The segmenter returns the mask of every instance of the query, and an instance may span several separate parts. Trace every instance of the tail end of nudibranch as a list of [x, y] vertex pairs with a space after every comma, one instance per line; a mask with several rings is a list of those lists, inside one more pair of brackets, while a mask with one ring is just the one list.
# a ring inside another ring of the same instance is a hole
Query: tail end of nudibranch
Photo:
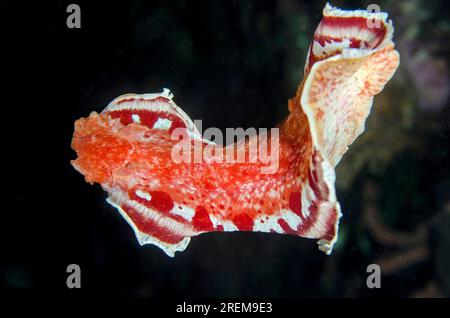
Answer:
[[399, 54], [394, 48], [392, 22], [387, 19], [387, 13], [381, 12], [372, 13], [364, 10], [345, 11], [333, 7], [327, 4], [323, 12], [323, 18], [316, 30], [310, 49], [305, 69], [306, 75], [300, 96], [300, 104], [309, 121], [313, 141], [317, 149], [321, 151], [333, 166], [337, 165], [343, 155], [358, 136], [364, 131], [366, 119], [370, 112], [374, 95], [378, 94], [392, 77], [399, 65]]
[[318, 216], [331, 215], [332, 225], [328, 224], [325, 231], [320, 227], [327, 223], [319, 221], [315, 232], [324, 235], [318, 242], [320, 250], [330, 254], [338, 235], [338, 225], [341, 214], [340, 207], [335, 197], [334, 176], [334, 169], [349, 146], [364, 131], [366, 119], [370, 112], [374, 95], [378, 94], [394, 74], [399, 64], [399, 54], [394, 48], [392, 23], [385, 12], [369, 12], [365, 10], [341, 10], [327, 4], [323, 11], [323, 17], [314, 34], [305, 66], [305, 78], [299, 88], [296, 98], [291, 101], [290, 109], [296, 106], [300, 106], [308, 121], [314, 148], [319, 158], [322, 158], [320, 167], [323, 175], [320, 179], [328, 188], [329, 196], [323, 198], [322, 212]]

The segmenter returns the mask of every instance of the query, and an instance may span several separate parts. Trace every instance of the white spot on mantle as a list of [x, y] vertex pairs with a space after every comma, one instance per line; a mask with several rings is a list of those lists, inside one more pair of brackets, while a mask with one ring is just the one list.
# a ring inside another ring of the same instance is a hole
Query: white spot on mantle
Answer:
[[140, 116], [136, 114], [132, 114], [132, 118], [133, 122], [137, 123], [141, 123], [140, 118]]
[[172, 122], [171, 120], [164, 118], [158, 118], [158, 119], [155, 123], [153, 127], [155, 129], [167, 130], [170, 129]]
[[148, 201], [151, 201], [152, 198], [150, 194], [146, 192], [140, 190], [136, 190], [135, 192], [138, 197], [139, 195], [139, 197], [144, 199]]

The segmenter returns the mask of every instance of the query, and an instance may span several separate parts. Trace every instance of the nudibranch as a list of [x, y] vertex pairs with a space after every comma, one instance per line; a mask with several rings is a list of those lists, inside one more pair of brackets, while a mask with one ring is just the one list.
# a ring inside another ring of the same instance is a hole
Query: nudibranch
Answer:
[[[366, 119], [371, 109], [374, 95], [378, 94], [397, 69], [400, 55], [394, 48], [392, 23], [383, 12], [373, 13], [361, 10], [349, 11], [340, 10], [327, 4], [310, 46], [302, 80], [295, 96], [288, 101], [289, 115], [277, 126], [279, 132], [277, 145], [271, 142], [268, 135], [264, 137], [271, 151], [279, 151], [278, 168], [271, 173], [262, 173], [263, 162], [221, 162], [211, 161], [177, 162], [173, 159], [172, 150], [180, 142], [172, 137], [175, 130], [185, 132], [184, 137], [191, 144], [211, 145], [210, 141], [203, 138], [191, 119], [174, 103], [172, 95], [168, 89], [156, 94], [127, 94], [114, 99], [100, 114], [93, 112], [88, 117], [76, 120], [72, 146], [79, 157], [71, 162], [90, 184], [99, 183], [108, 194], [107, 202], [116, 208], [132, 227], [140, 244], [154, 244], [170, 256], [185, 249], [193, 236], [212, 231], [247, 231], [289, 234], [318, 240], [319, 249], [329, 255], [337, 238], [338, 224], [341, 214], [335, 191], [335, 167], [350, 145], [364, 131]], [[232, 152], [243, 151], [246, 155], [261, 136], [253, 136], [228, 146], [215, 145], [215, 154], [221, 156], [232, 147]]]

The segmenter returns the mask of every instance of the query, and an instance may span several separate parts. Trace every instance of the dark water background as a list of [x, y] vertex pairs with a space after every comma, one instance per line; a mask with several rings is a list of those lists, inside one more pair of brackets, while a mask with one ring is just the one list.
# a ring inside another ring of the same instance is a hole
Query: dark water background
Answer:
[[[194, 119], [203, 119], [203, 127], [272, 127], [287, 114], [287, 99], [293, 95], [301, 79], [309, 42], [320, 19], [324, 1], [77, 1], [81, 8], [82, 29], [67, 29], [66, 22], [68, 1], [29, 2], [0, 1], [0, 18], [2, 65], [2, 139], [3, 197], [1, 230], [0, 287], [7, 294], [71, 295], [74, 291], [66, 289], [66, 266], [71, 263], [80, 264], [82, 273], [82, 288], [76, 293], [89, 296], [158, 297], [216, 296], [311, 297], [319, 296], [350, 297], [386, 296], [399, 297], [448, 297], [450, 293], [450, 109], [449, 105], [450, 7], [448, 1], [380, 1], [379, 6], [390, 14], [396, 28], [395, 40], [401, 55], [401, 65], [394, 78], [376, 99], [365, 133], [344, 157], [337, 170], [337, 190], [343, 213], [339, 243], [330, 257], [317, 250], [315, 241], [292, 236], [251, 233], [206, 234], [193, 239], [186, 251], [171, 259], [155, 246], [139, 246], [131, 229], [117, 212], [105, 202], [106, 194], [97, 186], [89, 186], [68, 162], [76, 157], [70, 146], [74, 121], [94, 110], [99, 112], [115, 97], [128, 92], [145, 93], [158, 92], [167, 86], [175, 95], [174, 101]], [[382, 269], [382, 288], [373, 291], [366, 287], [367, 265], [378, 263]], [[333, 1], [333, 5], [349, 9], [366, 8], [369, 1]]]

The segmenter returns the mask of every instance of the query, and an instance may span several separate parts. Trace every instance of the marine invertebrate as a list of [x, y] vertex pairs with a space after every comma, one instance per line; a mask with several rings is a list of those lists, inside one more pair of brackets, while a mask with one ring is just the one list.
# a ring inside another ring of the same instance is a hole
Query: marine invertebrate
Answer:
[[[207, 147], [212, 144], [202, 137], [192, 121], [173, 101], [173, 97], [167, 89], [159, 94], [128, 94], [116, 98], [99, 114], [92, 112], [89, 117], [76, 120], [72, 146], [79, 156], [71, 163], [91, 183], [99, 183], [109, 193], [108, 202], [115, 206], [133, 228], [140, 243], [157, 245], [172, 257], [176, 251], [184, 250], [193, 236], [212, 231], [253, 231], [283, 233], [318, 239], [319, 248], [329, 255], [337, 238], [338, 222], [341, 214], [334, 187], [335, 177], [334, 169], [349, 146], [362, 132], [373, 101], [373, 96], [381, 91], [385, 84], [393, 75], [399, 63], [399, 56], [392, 41], [393, 28], [385, 13], [369, 13], [365, 11], [343, 11], [327, 5], [310, 47], [302, 81], [295, 97], [289, 100], [289, 115], [279, 126], [279, 138], [275, 140], [267, 133], [224, 147], [215, 145], [202, 161], [195, 160], [195, 150], [191, 161], [175, 161], [172, 153], [181, 143], [172, 137], [177, 131], [184, 141], [183, 146], [199, 145]], [[265, 143], [270, 153], [278, 153], [277, 169], [268, 173], [262, 172], [266, 164], [260, 160], [245, 162], [221, 160], [230, 152], [234, 157], [243, 154], [245, 158], [250, 157], [252, 150]]]

